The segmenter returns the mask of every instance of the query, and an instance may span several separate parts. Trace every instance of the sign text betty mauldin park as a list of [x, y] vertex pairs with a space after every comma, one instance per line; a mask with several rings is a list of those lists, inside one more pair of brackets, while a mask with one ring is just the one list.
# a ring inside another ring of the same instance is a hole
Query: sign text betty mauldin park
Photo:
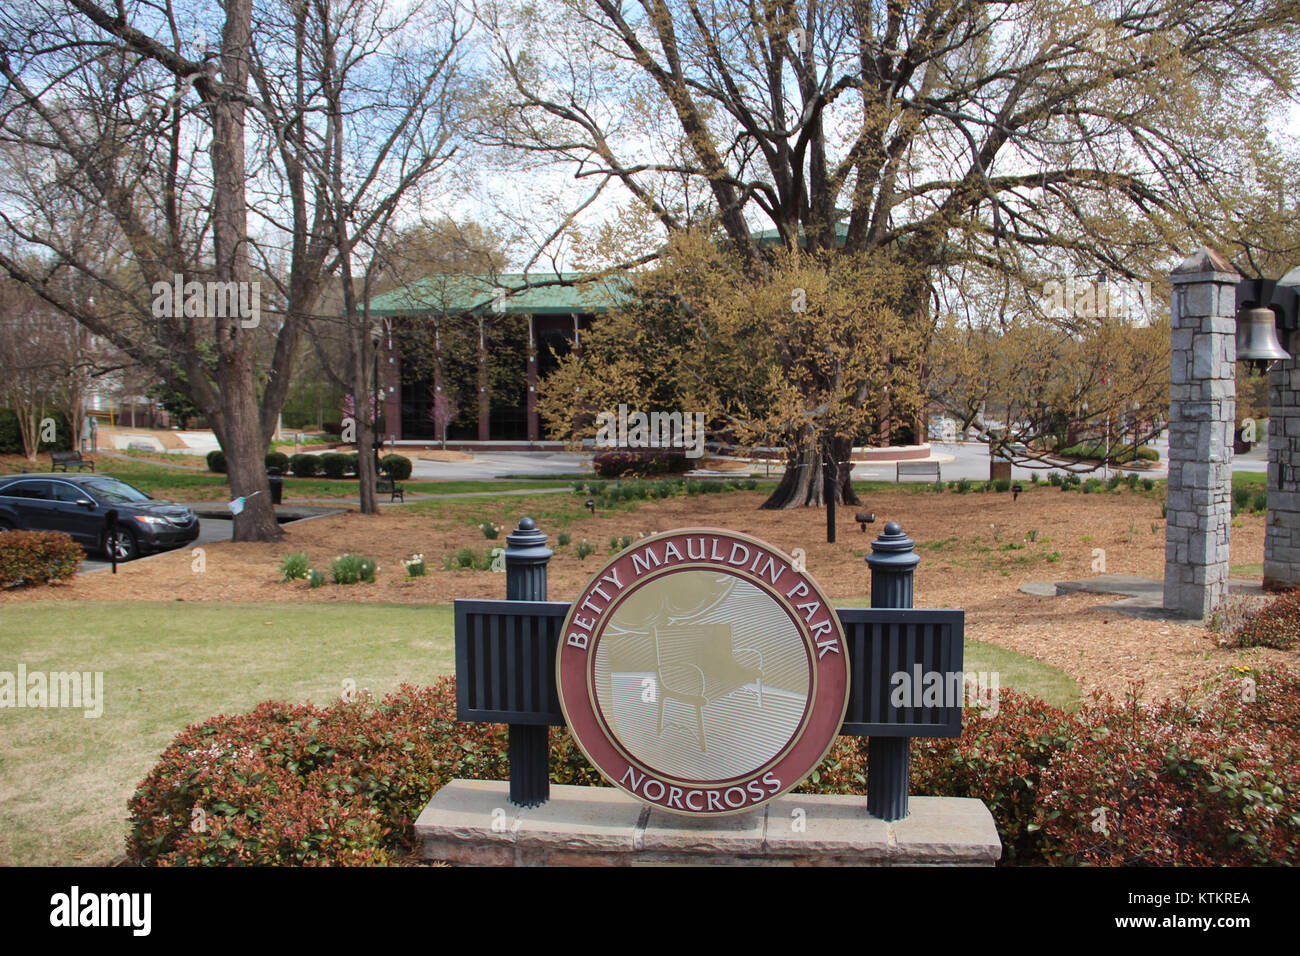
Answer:
[[[509, 724], [510, 781], [455, 780], [437, 792], [415, 824], [426, 858], [478, 865], [625, 864], [656, 862], [993, 865], [1002, 849], [990, 811], [977, 799], [908, 796], [909, 738], [958, 735], [961, 729], [963, 611], [913, 609], [914, 544], [894, 522], [871, 545], [871, 609], [835, 609], [810, 574], [779, 549], [747, 535], [718, 529], [686, 528], [646, 537], [612, 556], [571, 603], [546, 601], [547, 536], [527, 517], [506, 540], [507, 601], [455, 601], [458, 718]], [[868, 796], [793, 794], [819, 765], [839, 734], [868, 737]], [[562, 726], [611, 787], [551, 786], [549, 779], [549, 727]], [[933, 676], [943, 692], [916, 696], [891, 693], [918, 672]]]

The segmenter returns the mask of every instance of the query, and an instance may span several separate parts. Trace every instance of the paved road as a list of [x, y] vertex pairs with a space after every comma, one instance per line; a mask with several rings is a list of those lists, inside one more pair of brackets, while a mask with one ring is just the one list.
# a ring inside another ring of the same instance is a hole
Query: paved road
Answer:
[[[231, 520], [205, 518], [200, 519], [200, 534], [196, 540], [183, 548], [184, 551], [209, 543], [220, 541], [229, 541], [231, 534], [232, 524]], [[79, 573], [84, 573], [103, 570], [111, 568], [111, 564], [100, 556], [86, 558]], [[149, 560], [148, 556], [137, 560]]]

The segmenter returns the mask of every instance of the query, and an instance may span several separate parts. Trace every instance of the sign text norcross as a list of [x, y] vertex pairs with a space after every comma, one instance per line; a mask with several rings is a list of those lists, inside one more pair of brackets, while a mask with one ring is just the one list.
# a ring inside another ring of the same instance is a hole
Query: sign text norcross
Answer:
[[714, 529], [682, 529], [644, 539], [614, 556], [572, 603], [556, 653], [556, 683], [565, 720], [579, 748], [610, 782], [646, 802], [682, 814], [719, 815], [751, 809], [797, 786], [822, 760], [843, 723], [849, 690], [847, 654], [839, 618], [816, 584], [781, 551], [752, 537]]

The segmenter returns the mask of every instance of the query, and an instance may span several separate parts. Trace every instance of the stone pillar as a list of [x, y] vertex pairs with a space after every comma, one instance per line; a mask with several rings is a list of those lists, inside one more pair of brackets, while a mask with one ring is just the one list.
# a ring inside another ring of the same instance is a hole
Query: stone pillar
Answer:
[[1167, 610], [1189, 618], [1203, 619], [1227, 596], [1231, 511], [1231, 480], [1235, 403], [1235, 286], [1241, 277], [1229, 263], [1213, 251], [1201, 247], [1172, 271], [1171, 358], [1166, 556], [1163, 603]]
[[[1300, 586], [1300, 470], [1295, 466], [1300, 454], [1300, 359], [1293, 358], [1274, 363], [1269, 373], [1268, 496], [1263, 576], [1263, 587], [1272, 590], [1283, 590]], [[1280, 322], [1279, 338], [1284, 348], [1293, 356], [1300, 356], [1300, 334], [1287, 327], [1295, 325], [1293, 315]], [[1300, 267], [1278, 280], [1278, 287], [1300, 287]]]

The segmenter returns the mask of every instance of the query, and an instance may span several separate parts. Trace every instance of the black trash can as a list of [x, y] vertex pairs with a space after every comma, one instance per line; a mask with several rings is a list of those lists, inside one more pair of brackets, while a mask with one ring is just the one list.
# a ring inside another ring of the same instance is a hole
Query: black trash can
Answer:
[[271, 501], [273, 505], [278, 505], [282, 503], [283, 479], [280, 468], [275, 466], [267, 467], [267, 473], [270, 489]]

